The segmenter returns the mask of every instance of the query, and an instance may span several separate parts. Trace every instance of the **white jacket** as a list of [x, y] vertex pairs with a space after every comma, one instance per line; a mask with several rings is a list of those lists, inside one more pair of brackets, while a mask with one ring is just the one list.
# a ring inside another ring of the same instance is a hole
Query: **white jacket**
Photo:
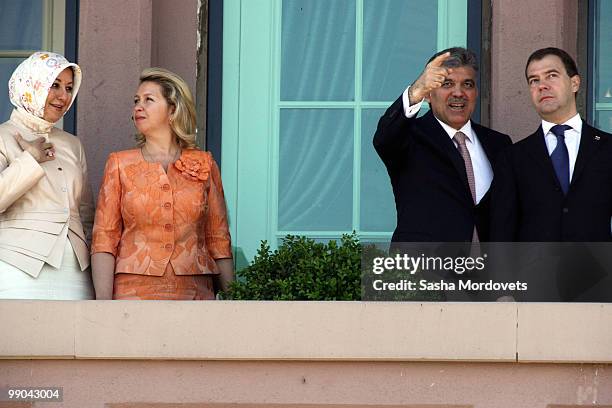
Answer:
[[[39, 122], [35, 122], [18, 110], [14, 110], [9, 121], [0, 125], [0, 260], [19, 268], [33, 277], [37, 277], [45, 262], [56, 268], [60, 266], [66, 238], [70, 240], [82, 270], [86, 269], [90, 262], [87, 243], [90, 236], [94, 213], [93, 198], [87, 179], [87, 169], [84, 151], [78, 138], [55, 127], [43, 129]], [[31, 141], [43, 136], [55, 146], [55, 160], [39, 163], [28, 153], [23, 151], [14, 138], [17, 132], [26, 140]]]

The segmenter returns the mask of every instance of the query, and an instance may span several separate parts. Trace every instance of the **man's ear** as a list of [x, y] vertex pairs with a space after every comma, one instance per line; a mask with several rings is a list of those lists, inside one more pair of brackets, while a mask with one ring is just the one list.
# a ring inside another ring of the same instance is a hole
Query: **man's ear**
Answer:
[[430, 101], [430, 93], [428, 93], [424, 98], [424, 99], [429, 105]]
[[574, 76], [570, 78], [572, 89], [572, 90], [575, 94], [579, 90], [581, 81], [579, 75], [574, 75]]

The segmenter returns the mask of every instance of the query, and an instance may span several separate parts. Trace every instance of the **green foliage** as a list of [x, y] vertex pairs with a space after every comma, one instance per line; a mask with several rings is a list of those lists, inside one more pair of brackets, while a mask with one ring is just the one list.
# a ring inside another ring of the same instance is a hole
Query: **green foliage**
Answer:
[[333, 240], [326, 244], [316, 242], [310, 238], [294, 236], [286, 236], [278, 249], [272, 252], [266, 241], [262, 241], [260, 249], [250, 265], [237, 273], [237, 280], [231, 284], [230, 288], [222, 297], [226, 299], [245, 300], [361, 300], [360, 266], [361, 262], [361, 247], [355, 233], [351, 235], [343, 235], [339, 245]]
[[374, 258], [384, 257], [394, 257], [396, 254], [395, 250], [388, 251], [383, 249], [389, 245], [383, 243], [378, 244], [364, 244], [362, 250], [362, 299], [366, 301], [439, 301], [444, 300], [444, 296], [443, 292], [437, 291], [422, 290], [406, 291], [375, 291], [373, 284], [375, 280], [380, 280], [387, 283], [405, 281], [409, 281], [414, 282], [416, 286], [422, 275], [406, 273], [404, 270], [388, 269], [382, 274], [375, 274], [372, 269]]

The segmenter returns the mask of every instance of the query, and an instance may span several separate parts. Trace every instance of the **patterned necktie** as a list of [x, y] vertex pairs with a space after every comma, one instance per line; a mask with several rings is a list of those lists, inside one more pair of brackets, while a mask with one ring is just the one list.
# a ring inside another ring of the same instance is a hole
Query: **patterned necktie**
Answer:
[[[454, 140], [456, 141], [459, 151], [464, 161], [468, 182], [472, 198], [475, 205], [476, 203], [476, 195], [475, 180], [471, 157], [466, 145], [466, 135], [461, 132], [457, 132], [454, 136]], [[475, 242], [479, 242], [478, 233], [475, 226], [474, 229], [472, 241]]]
[[565, 125], [556, 125], [551, 128], [551, 132], [557, 137], [557, 144], [550, 156], [558, 180], [564, 194], [568, 193], [570, 181], [569, 168], [569, 155], [565, 141], [565, 137], [564, 134], [566, 130], [571, 129], [571, 126]]

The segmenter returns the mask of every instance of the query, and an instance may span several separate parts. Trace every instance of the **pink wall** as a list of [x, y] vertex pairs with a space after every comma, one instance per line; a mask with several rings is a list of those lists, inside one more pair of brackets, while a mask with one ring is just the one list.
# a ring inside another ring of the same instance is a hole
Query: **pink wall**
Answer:
[[531, 134], [540, 125], [540, 120], [532, 107], [524, 74], [525, 64], [528, 57], [536, 49], [551, 46], [563, 48], [576, 58], [577, 45], [576, 41], [577, 33], [578, 0], [492, 0], [492, 34], [491, 57], [492, 63], [491, 82], [491, 127], [512, 136], [515, 141]]
[[196, 53], [197, 29], [197, 0], [183, 0], [177, 1], [153, 0], [153, 10], [152, 51], [152, 65], [165, 68], [177, 73], [186, 80], [195, 97], [196, 75]]
[[195, 72], [197, 13], [197, 0], [183, 0], [174, 2], [155, 0], [107, 0], [103, 1], [81, 0], [79, 26], [79, 63], [83, 69], [84, 79], [79, 93], [78, 105], [77, 133], [84, 144], [89, 164], [90, 180], [96, 193], [101, 180], [105, 162], [110, 152], [134, 147], [134, 128], [131, 121], [132, 98], [142, 69], [155, 65], [166, 67], [182, 75], [191, 86], [195, 86]]
[[[612, 371], [608, 365], [488, 363], [455, 363], [383, 362], [214, 361], [23, 360], [1, 361], [0, 383], [24, 386], [63, 386], [64, 404], [52, 403], [40, 405], [82, 408], [127, 407], [133, 408], [156, 407], [155, 403], [168, 403], [163, 408], [221, 408], [217, 404], [227, 407], [246, 408], [271, 406], [275, 408], [353, 407], [424, 408], [515, 408], [519, 407], [548, 408], [552, 405], [609, 407], [612, 402]], [[309, 404], [295, 407], [291, 404]]]

